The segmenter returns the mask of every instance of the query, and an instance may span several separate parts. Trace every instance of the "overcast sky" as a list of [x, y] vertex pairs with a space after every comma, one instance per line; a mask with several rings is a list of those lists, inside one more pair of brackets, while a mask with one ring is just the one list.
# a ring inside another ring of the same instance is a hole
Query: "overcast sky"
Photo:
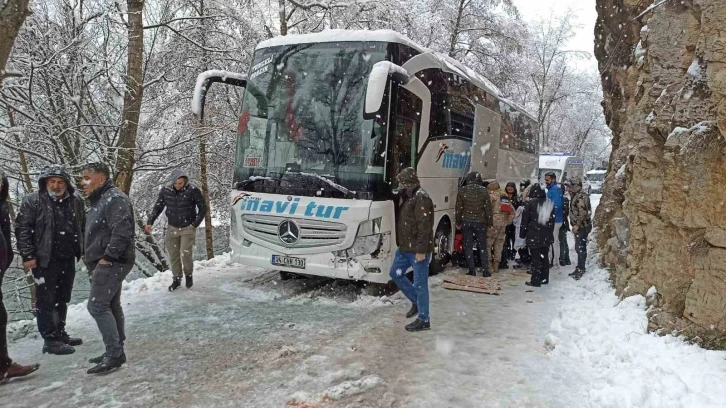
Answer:
[[[552, 13], [556, 14], [563, 14], [569, 6], [575, 11], [578, 17], [578, 24], [581, 26], [571, 44], [571, 48], [576, 50], [585, 51], [592, 54], [594, 47], [594, 28], [597, 16], [595, 0], [513, 0], [513, 2], [518, 8], [523, 17], [527, 21], [533, 21], [544, 18]], [[596, 64], [593, 57], [592, 65]]]

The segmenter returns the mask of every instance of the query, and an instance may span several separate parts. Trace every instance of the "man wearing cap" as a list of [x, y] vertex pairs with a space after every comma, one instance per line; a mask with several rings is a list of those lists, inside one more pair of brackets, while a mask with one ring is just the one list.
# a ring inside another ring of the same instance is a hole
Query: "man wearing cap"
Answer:
[[74, 282], [76, 262], [80, 260], [83, 254], [83, 231], [85, 223], [85, 214], [83, 201], [76, 193], [69, 174], [63, 166], [53, 165], [42, 168], [38, 181], [38, 191], [27, 195], [23, 200], [17, 215], [15, 232], [19, 254], [22, 258], [25, 269], [31, 271], [35, 280], [36, 302], [35, 308], [39, 332], [44, 340], [43, 353], [62, 355], [75, 353], [74, 346], [82, 345], [82, 340], [70, 337], [65, 331], [66, 317]]
[[[418, 316], [415, 321], [406, 326], [406, 331], [418, 331], [430, 329], [428, 280], [429, 272], [429, 265], [434, 248], [433, 239], [434, 205], [426, 191], [421, 188], [419, 180], [414, 169], [409, 167], [402, 170], [397, 177], [400, 190], [399, 195], [399, 215], [397, 220], [396, 235], [398, 247], [390, 272], [390, 276], [402, 292], [412, 303], [412, 307], [407, 314], [407, 318]], [[413, 268], [413, 284], [406, 276], [406, 272], [409, 268]]]

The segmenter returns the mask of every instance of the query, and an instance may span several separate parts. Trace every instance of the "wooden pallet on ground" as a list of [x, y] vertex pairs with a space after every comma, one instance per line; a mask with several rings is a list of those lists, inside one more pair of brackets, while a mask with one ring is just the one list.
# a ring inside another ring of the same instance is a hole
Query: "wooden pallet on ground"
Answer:
[[444, 281], [442, 286], [446, 289], [465, 291], [494, 295], [498, 295], [501, 288], [499, 281], [495, 278], [490, 278], [478, 277], [467, 275], [453, 275], [449, 276], [445, 276]]

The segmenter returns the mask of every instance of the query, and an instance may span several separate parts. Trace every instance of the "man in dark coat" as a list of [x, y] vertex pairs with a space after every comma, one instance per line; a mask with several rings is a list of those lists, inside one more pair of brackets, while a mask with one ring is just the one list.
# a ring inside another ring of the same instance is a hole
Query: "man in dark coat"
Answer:
[[[406, 326], [406, 331], [418, 331], [430, 329], [428, 280], [431, 257], [434, 249], [433, 236], [434, 208], [433, 202], [426, 192], [421, 188], [419, 180], [413, 168], [404, 168], [397, 177], [400, 190], [399, 216], [397, 221], [396, 234], [398, 247], [390, 271], [390, 276], [402, 292], [412, 303], [412, 307], [405, 317], [410, 318], [418, 314], [417, 320]], [[405, 276], [409, 267], [413, 268], [414, 284]]]
[[[528, 269], [531, 262], [531, 257], [528, 249], [526, 245], [517, 251], [519, 255], [519, 264], [515, 265], [515, 269]], [[528, 200], [528, 196], [531, 184], [530, 180], [526, 179], [520, 183], [520, 189], [519, 200], [520, 206], [525, 205]]]
[[30, 374], [39, 368], [39, 364], [35, 364], [28, 366], [23, 366], [17, 363], [12, 362], [9, 356], [8, 350], [6, 333], [7, 325], [7, 312], [3, 304], [2, 291], [2, 282], [4, 274], [11, 264], [14, 256], [12, 249], [10, 232], [11, 228], [8, 205], [9, 189], [8, 178], [0, 171], [0, 384], [5, 384], [10, 378], [22, 377]]
[[592, 210], [589, 195], [583, 189], [582, 180], [578, 177], [573, 177], [570, 182], [570, 187], [572, 194], [570, 206], [570, 219], [572, 226], [572, 230], [575, 235], [576, 248], [578, 259], [576, 270], [569, 275], [578, 280], [584, 275], [587, 256], [587, 245], [588, 237], [592, 229]]
[[63, 166], [53, 165], [42, 169], [38, 181], [38, 191], [27, 195], [23, 200], [17, 215], [15, 231], [18, 251], [23, 260], [25, 269], [31, 271], [35, 280], [36, 300], [36, 317], [39, 331], [44, 340], [43, 353], [62, 355], [75, 353], [74, 346], [82, 345], [82, 340], [70, 337], [65, 330], [67, 306], [70, 301], [75, 277], [76, 262], [80, 260], [83, 254], [83, 231], [85, 220], [84, 203], [76, 193], [69, 174]]
[[[506, 226], [505, 233], [505, 244], [500, 263], [499, 269], [508, 269], [508, 260], [515, 260], [516, 251], [514, 249], [516, 237], [516, 226], [512, 223]], [[512, 182], [507, 182], [505, 189], [505, 193], [515, 212], [519, 208], [521, 204], [519, 200], [516, 183]]]
[[527, 285], [537, 287], [549, 283], [549, 249], [554, 240], [555, 211], [552, 202], [548, 200], [545, 192], [538, 184], [534, 184], [531, 189], [529, 195], [529, 200], [525, 205], [520, 228], [520, 238], [525, 238], [532, 258], [532, 274], [531, 281], [526, 282]]
[[567, 234], [570, 230], [569, 215], [570, 200], [568, 195], [570, 182], [569, 180], [561, 185], [564, 194], [563, 199], [563, 224], [559, 232], [560, 251], [559, 260], [560, 266], [569, 266], [571, 263], [569, 252], [569, 247], [567, 239]]
[[487, 246], [487, 230], [493, 226], [492, 207], [488, 190], [483, 185], [480, 174], [476, 172], [472, 172], [467, 175], [464, 185], [459, 190], [457, 196], [455, 217], [457, 228], [462, 229], [465, 255], [468, 268], [468, 275], [476, 276], [476, 264], [473, 249], [476, 241], [481, 259], [481, 272], [484, 277], [490, 277]]
[[157, 218], [166, 210], [168, 225], [166, 235], [166, 246], [169, 256], [174, 280], [168, 290], [175, 291], [181, 284], [182, 275], [186, 276], [186, 287], [191, 288], [193, 284], [193, 251], [196, 235], [196, 230], [202, 223], [207, 211], [206, 204], [200, 189], [190, 183], [187, 175], [180, 170], [173, 170], [169, 178], [168, 184], [161, 189], [145, 228], [146, 232], [150, 233], [153, 225]]
[[124, 352], [125, 328], [124, 315], [121, 304], [121, 290], [123, 281], [134, 266], [135, 258], [134, 237], [135, 233], [134, 214], [130, 199], [114, 185], [107, 167], [100, 163], [92, 163], [84, 167], [82, 184], [84, 193], [88, 198], [91, 206], [87, 216], [87, 225], [84, 236], [85, 248], [85, 261], [91, 276], [91, 287], [87, 309], [96, 322], [105, 344], [105, 354], [88, 361], [97, 365], [86, 372], [89, 374], [97, 374], [109, 371], [122, 366], [127, 360]]

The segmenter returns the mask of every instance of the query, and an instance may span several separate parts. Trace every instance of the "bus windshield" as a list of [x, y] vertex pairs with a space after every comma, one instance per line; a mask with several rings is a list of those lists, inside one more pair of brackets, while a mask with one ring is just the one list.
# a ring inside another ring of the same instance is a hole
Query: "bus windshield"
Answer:
[[600, 181], [604, 181], [605, 177], [605, 174], [603, 173], [594, 173], [592, 174], [587, 174], [587, 176], [588, 180], [593, 181], [599, 182]]
[[386, 146], [385, 115], [379, 115], [379, 120], [363, 119], [363, 106], [369, 73], [374, 64], [386, 58], [386, 43], [345, 42], [289, 45], [261, 49], [256, 52], [245, 91], [242, 113], [239, 123], [239, 137], [236, 154], [235, 181], [247, 184], [254, 191], [313, 196], [354, 196], [363, 198], [382, 189]]

